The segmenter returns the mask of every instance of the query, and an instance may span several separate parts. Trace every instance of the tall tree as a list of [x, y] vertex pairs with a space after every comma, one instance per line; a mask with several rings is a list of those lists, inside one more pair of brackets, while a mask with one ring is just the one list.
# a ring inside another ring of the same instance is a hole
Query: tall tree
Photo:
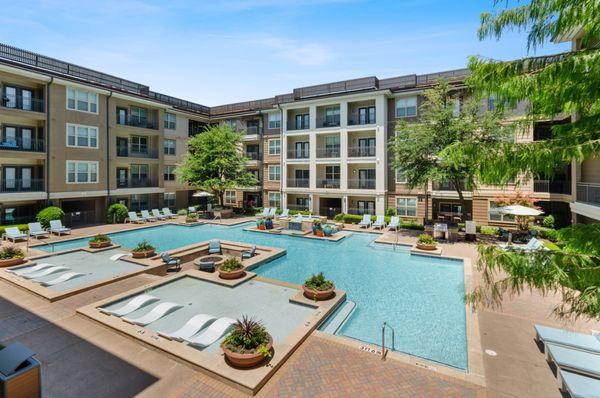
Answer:
[[419, 109], [419, 119], [415, 122], [400, 121], [396, 128], [396, 137], [389, 142], [393, 158], [392, 166], [399, 169], [406, 175], [407, 184], [412, 188], [425, 185], [430, 181], [441, 183], [449, 183], [457, 193], [464, 213], [466, 208], [465, 191], [471, 191], [476, 188], [475, 166], [465, 160], [448, 162], [443, 153], [461, 142], [473, 142], [483, 146], [493, 146], [508, 139], [512, 130], [507, 125], [503, 124], [500, 111], [482, 112], [480, 99], [472, 97], [461, 104], [460, 112], [456, 113], [457, 92], [453, 92], [449, 84], [442, 80], [432, 88], [424, 92], [424, 100]]
[[212, 193], [219, 198], [220, 204], [224, 204], [224, 193], [228, 189], [258, 185], [256, 178], [246, 169], [245, 165], [248, 159], [244, 157], [240, 149], [242, 140], [241, 134], [234, 132], [229, 126], [211, 126], [204, 132], [195, 136], [188, 141], [188, 152], [176, 170], [180, 180], [192, 186], [201, 188]]

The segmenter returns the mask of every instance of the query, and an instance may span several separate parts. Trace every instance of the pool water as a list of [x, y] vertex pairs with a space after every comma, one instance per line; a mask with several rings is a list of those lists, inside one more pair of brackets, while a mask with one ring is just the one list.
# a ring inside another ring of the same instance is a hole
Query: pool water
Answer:
[[[395, 331], [395, 350], [442, 363], [465, 370], [468, 364], [467, 349], [463, 262], [458, 260], [411, 255], [408, 248], [393, 248], [372, 243], [377, 235], [366, 233], [355, 233], [337, 242], [322, 241], [282, 235], [275, 235], [244, 231], [249, 224], [230, 227], [210, 225], [191, 226], [165, 225], [110, 234], [113, 241], [127, 248], [131, 248], [145, 238], [160, 251], [167, 250], [214, 238], [285, 248], [286, 255], [253, 270], [262, 276], [301, 285], [312, 273], [324, 272], [325, 276], [335, 282], [337, 287], [347, 292], [348, 298], [356, 302], [357, 307], [337, 334], [374, 344], [381, 344], [381, 325], [386, 321]], [[54, 244], [54, 250], [58, 251], [87, 245], [85, 238], [75, 241]]]

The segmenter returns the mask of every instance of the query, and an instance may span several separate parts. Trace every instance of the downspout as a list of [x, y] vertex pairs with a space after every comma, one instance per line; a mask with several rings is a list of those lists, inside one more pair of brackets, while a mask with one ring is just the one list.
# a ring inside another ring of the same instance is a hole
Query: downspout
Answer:
[[[281, 149], [283, 145], [282, 145], [284, 137], [283, 136], [283, 111], [280, 104], [278, 102], [277, 106], [280, 112], [280, 163], [281, 171], [280, 175], [281, 175], [283, 179], [284, 164], [283, 161], [284, 157], [283, 150]], [[280, 195], [283, 195], [282, 189], [283, 181], [281, 178], [280, 183]], [[285, 178], [287, 178], [287, 168], [285, 168]], [[286, 202], [286, 207], [288, 207], [287, 204], [287, 199]], [[287, 149], [287, 144], [286, 146], [286, 151]], [[263, 202], [264, 204], [264, 199]]]
[[45, 147], [46, 151], [46, 160], [45, 171], [46, 179], [45, 177], [46, 193], [46, 206], [49, 206], [50, 196], [50, 138], [50, 122], [51, 124], [50, 115], [50, 85], [54, 82], [54, 77], [50, 75], [50, 80], [46, 86], [46, 134], [46, 143]]
[[110, 137], [109, 130], [110, 132], [109, 121], [109, 117], [110, 113], [109, 108], [109, 99], [113, 96], [113, 91], [111, 90], [109, 95], [106, 98], [106, 158], [106, 177], [107, 199], [107, 208], [110, 203]]

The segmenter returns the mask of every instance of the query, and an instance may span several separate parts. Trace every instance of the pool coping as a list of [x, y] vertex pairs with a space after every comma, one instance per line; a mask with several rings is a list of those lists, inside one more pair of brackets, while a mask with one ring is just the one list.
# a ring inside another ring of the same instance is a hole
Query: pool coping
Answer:
[[255, 226], [251, 226], [243, 229], [245, 231], [268, 234], [272, 235], [281, 236], [287, 236], [299, 238], [311, 239], [319, 241], [339, 242], [341, 240], [351, 235], [353, 233], [349, 231], [342, 231], [345, 233], [335, 235], [328, 237], [318, 237], [310, 233], [302, 234], [282, 233], [282, 228], [274, 228], [270, 230], [260, 230]]
[[[245, 393], [253, 395], [267, 382], [300, 345], [345, 299], [346, 295], [344, 291], [336, 290], [336, 295], [333, 299], [321, 302], [316, 302], [309, 300], [304, 301], [296, 296], [302, 292], [300, 291], [288, 300], [295, 305], [303, 305], [312, 307], [315, 311], [307, 317], [281, 341], [274, 341], [274, 356], [265, 364], [247, 370], [233, 368], [226, 363], [222, 354], [216, 355], [197, 350], [184, 344], [167, 339], [152, 330], [125, 322], [121, 318], [101, 313], [98, 308], [119, 300], [125, 299], [152, 289], [175, 281], [182, 278], [190, 277], [210, 283], [217, 283], [213, 280], [206, 278], [206, 273], [195, 270], [188, 270], [183, 272], [84, 306], [77, 309], [77, 313], [94, 321], [120, 334], [124, 335], [152, 348], [165, 353], [174, 359], [235, 388]], [[263, 283], [270, 283], [261, 278], [255, 277]], [[236, 288], [223, 285], [223, 288]]]

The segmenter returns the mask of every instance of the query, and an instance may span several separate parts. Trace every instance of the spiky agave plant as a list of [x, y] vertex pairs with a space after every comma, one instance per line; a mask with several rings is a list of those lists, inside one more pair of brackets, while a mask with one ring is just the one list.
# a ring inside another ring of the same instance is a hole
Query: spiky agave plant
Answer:
[[254, 352], [259, 352], [263, 355], [268, 352], [264, 347], [269, 343], [270, 337], [262, 321], [257, 321], [253, 318], [243, 315], [234, 325], [231, 333], [226, 338], [224, 342], [225, 346], [232, 351], [241, 353]]

